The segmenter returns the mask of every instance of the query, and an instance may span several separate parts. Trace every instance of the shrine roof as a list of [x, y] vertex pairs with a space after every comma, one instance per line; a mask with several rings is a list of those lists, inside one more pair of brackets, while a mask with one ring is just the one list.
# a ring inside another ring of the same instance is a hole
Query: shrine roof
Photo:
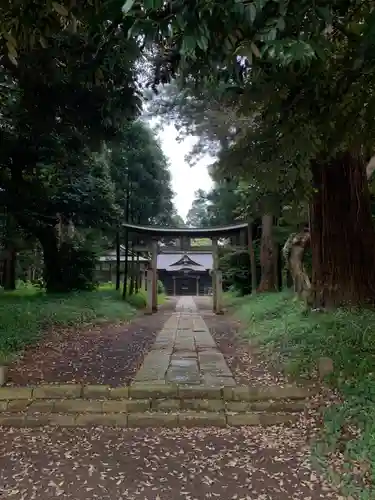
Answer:
[[161, 270], [164, 269], [170, 271], [174, 270], [177, 271], [183, 268], [190, 268], [196, 270], [208, 270], [212, 269], [213, 265], [213, 258], [211, 253], [200, 253], [196, 252], [192, 253], [187, 252], [183, 253], [174, 253], [163, 254], [163, 253], [157, 255], [157, 269]]

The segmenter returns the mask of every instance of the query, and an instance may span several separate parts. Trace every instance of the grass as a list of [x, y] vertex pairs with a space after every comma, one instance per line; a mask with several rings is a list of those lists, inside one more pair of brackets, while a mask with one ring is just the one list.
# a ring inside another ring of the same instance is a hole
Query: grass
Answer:
[[[42, 290], [28, 284], [20, 284], [16, 291], [10, 292], [0, 291], [0, 359], [5, 361], [29, 345], [35, 344], [50, 326], [77, 326], [89, 323], [98, 323], [104, 321], [121, 321], [130, 319], [136, 313], [136, 309], [141, 309], [145, 306], [146, 300], [144, 290], [130, 297], [125, 303], [122, 299], [120, 293], [115, 290], [112, 284], [105, 284], [97, 290], [90, 292], [79, 292], [63, 295], [48, 295]], [[157, 298], [160, 304], [164, 299], [164, 295]]]
[[[323, 441], [315, 446], [316, 457], [326, 466], [325, 459], [329, 452], [339, 449], [345, 454], [344, 474], [339, 478], [346, 493], [362, 500], [375, 499], [375, 310], [349, 310], [341, 309], [330, 312], [311, 312], [299, 301], [288, 292], [275, 294], [261, 294], [257, 296], [237, 298], [232, 295], [226, 295], [227, 305], [234, 307], [245, 328], [244, 335], [259, 346], [274, 359], [278, 360], [289, 374], [298, 377], [307, 377], [316, 365], [318, 358], [324, 356], [330, 357], [334, 363], [335, 370], [326, 382], [341, 393], [343, 402], [330, 407], [326, 412]], [[343, 435], [348, 428], [360, 429], [343, 440]], [[362, 473], [354, 469], [359, 463]]]

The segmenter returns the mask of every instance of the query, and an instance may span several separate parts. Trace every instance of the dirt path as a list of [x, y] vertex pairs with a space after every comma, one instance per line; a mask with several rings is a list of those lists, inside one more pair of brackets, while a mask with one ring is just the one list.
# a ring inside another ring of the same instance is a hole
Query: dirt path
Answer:
[[[65, 500], [200, 500], [217, 498], [223, 500], [345, 500], [313, 470], [310, 463], [309, 440], [316, 430], [316, 416], [308, 409], [293, 426], [279, 425], [260, 427], [126, 429], [108, 427], [23, 429], [1, 428], [0, 459], [0, 500], [32, 500], [60, 499]], [[106, 329], [99, 334], [99, 346], [107, 346], [98, 359], [98, 342], [93, 342], [93, 347], [87, 350], [85, 343], [79, 342], [79, 350], [73, 349], [79, 368], [74, 371], [74, 376], [89, 380], [122, 383], [133, 374], [145, 352], [168, 317], [168, 313], [165, 309], [156, 315], [140, 318], [119, 333], [108, 343]], [[197, 301], [200, 311], [233, 371], [236, 379], [242, 377], [258, 384], [273, 379], [274, 375], [268, 374], [266, 366], [250, 365], [254, 368], [246, 372], [246, 355], [241, 355], [240, 344], [233, 342], [235, 327], [226, 317], [216, 318], [209, 314], [207, 301]], [[59, 377], [64, 367], [66, 377], [72, 376], [71, 364], [64, 362], [60, 353], [59, 362], [52, 370], [47, 363], [57, 359], [50, 354], [42, 363], [44, 377]], [[123, 335], [123, 357], [114, 357], [112, 350], [120, 340]], [[82, 358], [86, 351], [90, 353], [87, 358]], [[51, 348], [41, 352], [50, 353]], [[36, 374], [34, 380], [40, 380]]]
[[170, 314], [174, 311], [176, 302], [173, 298], [160, 307], [159, 311], [151, 317], [141, 314], [129, 323], [112, 326], [97, 326], [84, 330], [65, 329], [59, 328], [50, 332], [40, 345], [32, 349], [27, 350], [24, 357], [16, 364], [11, 367], [9, 372], [10, 384], [19, 385], [33, 385], [41, 383], [69, 383], [106, 384], [115, 386], [128, 384], [136, 373], [154, 341], [158, 332]]
[[122, 430], [112, 429], [22, 430], [7, 431], [2, 437], [0, 461], [0, 498], [5, 500], [94, 500], [203, 500], [207, 499], [232, 500], [324, 500], [341, 498], [311, 470], [303, 429], [273, 427], [268, 429], [256, 428], [223, 429], [211, 428], [202, 429]]

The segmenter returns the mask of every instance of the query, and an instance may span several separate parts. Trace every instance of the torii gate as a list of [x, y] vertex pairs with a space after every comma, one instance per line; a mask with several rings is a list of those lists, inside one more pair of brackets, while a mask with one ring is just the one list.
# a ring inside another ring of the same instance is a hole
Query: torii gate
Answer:
[[221, 226], [206, 228], [185, 228], [138, 225], [124, 222], [123, 226], [128, 232], [138, 234], [145, 243], [142, 247], [135, 248], [136, 251], [147, 251], [151, 252], [151, 265], [147, 272], [147, 313], [151, 314], [157, 311], [157, 265], [158, 241], [164, 237], [170, 237], [179, 238], [181, 242], [181, 249], [187, 250], [190, 246], [190, 240], [194, 238], [209, 238], [212, 242], [213, 263], [212, 278], [213, 302], [213, 311], [217, 314], [223, 314], [222, 295], [222, 273], [219, 269], [218, 254], [218, 240], [221, 238], [228, 238], [237, 240], [237, 244], [231, 245], [240, 248], [246, 248], [246, 240], [250, 227], [248, 223], [239, 223], [225, 226]]

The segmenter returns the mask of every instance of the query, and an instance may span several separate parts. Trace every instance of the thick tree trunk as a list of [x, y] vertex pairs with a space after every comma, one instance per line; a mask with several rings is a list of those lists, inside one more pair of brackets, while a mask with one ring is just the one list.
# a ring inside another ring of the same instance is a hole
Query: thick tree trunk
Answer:
[[11, 291], [16, 289], [16, 262], [17, 254], [13, 239], [15, 232], [15, 227], [14, 220], [10, 213], [6, 212], [5, 242], [4, 243], [5, 249], [4, 253], [5, 257], [4, 259], [3, 274], [3, 286], [5, 290]]
[[370, 209], [370, 199], [363, 158], [358, 154], [346, 153], [325, 163], [313, 163], [312, 172], [315, 191], [311, 204], [310, 213], [312, 260], [312, 304], [316, 307], [334, 307], [347, 304], [356, 305], [371, 304], [375, 303], [375, 261], [374, 257], [375, 241], [375, 232]]
[[15, 249], [12, 245], [6, 249], [7, 256], [4, 262], [3, 286], [5, 290], [12, 291], [16, 289], [16, 262], [17, 254]]
[[303, 264], [303, 259], [306, 248], [310, 245], [310, 232], [304, 232], [290, 235], [285, 244], [283, 250], [284, 257], [286, 261], [287, 268], [292, 278], [294, 291], [302, 298], [307, 299], [308, 296], [311, 290], [311, 283]]
[[60, 256], [59, 247], [59, 243], [55, 228], [51, 227], [47, 227], [42, 229], [38, 230], [38, 238], [41, 244], [43, 250], [44, 270], [44, 280], [46, 285], [46, 289], [48, 293], [62, 292], [66, 291], [65, 286], [65, 281], [63, 278], [63, 273]]
[[256, 294], [257, 284], [257, 274], [255, 257], [253, 241], [253, 226], [252, 222], [248, 222], [248, 245], [250, 262], [251, 282], [251, 292], [252, 294]]
[[261, 274], [261, 281], [257, 291], [262, 292], [277, 291], [277, 285], [276, 280], [277, 274], [275, 267], [277, 261], [275, 258], [275, 246], [273, 240], [273, 236], [272, 232], [273, 228], [273, 216], [269, 214], [262, 215], [262, 230], [260, 254]]
[[283, 277], [282, 272], [283, 265], [282, 258], [282, 246], [279, 242], [276, 246], [277, 250], [276, 274], [277, 276], [277, 287], [278, 291], [282, 290], [283, 283], [282, 281]]

